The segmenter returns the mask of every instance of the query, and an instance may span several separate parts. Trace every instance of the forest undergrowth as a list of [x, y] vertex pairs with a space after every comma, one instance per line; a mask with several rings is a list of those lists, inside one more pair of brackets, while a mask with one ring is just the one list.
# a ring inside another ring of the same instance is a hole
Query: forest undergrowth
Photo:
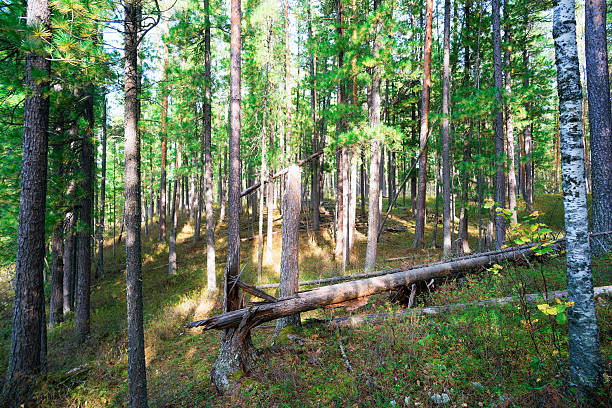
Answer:
[[[145, 310], [145, 339], [150, 406], [155, 407], [372, 407], [418, 406], [495, 407], [572, 407], [575, 401], [565, 382], [568, 356], [567, 325], [559, 318], [541, 312], [535, 304], [517, 303], [505, 306], [469, 307], [434, 315], [408, 315], [374, 324], [347, 327], [313, 324], [280, 333], [271, 347], [274, 330], [270, 323], [254, 329], [251, 335], [260, 354], [251, 373], [238, 375], [236, 389], [220, 398], [210, 381], [209, 372], [218, 352], [220, 332], [184, 329], [185, 323], [221, 312], [222, 293], [213, 298], [206, 296], [205, 241], [192, 242], [193, 230], [187, 219], [182, 219], [178, 241], [178, 275], [168, 278], [167, 243], [159, 243], [155, 226], [143, 239], [143, 290]], [[33, 407], [106, 407], [127, 405], [127, 359], [124, 248], [120, 242], [112, 251], [112, 237], [107, 238], [105, 275], [92, 283], [91, 337], [81, 346], [75, 340], [73, 314], [49, 332], [48, 371], [35, 389]], [[507, 264], [437, 283], [433, 289], [418, 294], [414, 307], [462, 303], [496, 297], [565, 289], [565, 259], [544, 257], [527, 264]], [[378, 270], [440, 259], [441, 249], [431, 249], [434, 206], [430, 203], [426, 239], [428, 250], [412, 250], [414, 223], [408, 206], [395, 209], [390, 225], [407, 227], [384, 233], [379, 245]], [[321, 231], [314, 233], [306, 226], [300, 236], [300, 279], [313, 279], [343, 274], [333, 256], [333, 236], [324, 223], [333, 221], [327, 213]], [[612, 370], [612, 298], [599, 297], [596, 304], [605, 372], [605, 388], [600, 400], [609, 407]], [[4, 270], [0, 284], [0, 370], [6, 371], [12, 314], [8, 275]], [[372, 297], [367, 305], [357, 310], [327, 309], [304, 313], [302, 319], [398, 311], [402, 307], [391, 302], [389, 293]], [[540, 219], [554, 231], [562, 230], [563, 222], [560, 196], [542, 196], [535, 209], [544, 213]], [[243, 280], [256, 284], [257, 239], [242, 240]], [[612, 285], [612, 256], [593, 259], [594, 286]], [[366, 247], [364, 225], [359, 223], [351, 265], [344, 274], [361, 272]], [[281, 235], [274, 234], [272, 261], [263, 264], [263, 282], [278, 281]], [[218, 225], [217, 232], [217, 280], [222, 283], [226, 240], [225, 224]], [[475, 214], [470, 214], [470, 247], [478, 248], [478, 233]], [[241, 236], [250, 238], [252, 228], [244, 215]], [[384, 259], [408, 256], [413, 258], [391, 262]]]

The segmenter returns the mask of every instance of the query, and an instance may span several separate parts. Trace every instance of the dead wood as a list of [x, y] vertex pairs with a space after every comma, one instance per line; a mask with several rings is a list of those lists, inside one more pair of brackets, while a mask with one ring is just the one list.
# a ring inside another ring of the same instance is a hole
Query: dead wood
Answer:
[[[460, 272], [490, 265], [494, 263], [506, 260], [517, 260], [534, 255], [534, 248], [530, 247], [489, 254], [481, 254], [473, 256], [391, 273], [387, 272], [381, 276], [372, 277], [356, 281], [340, 283], [315, 289], [307, 292], [302, 292], [288, 298], [279, 298], [276, 303], [257, 305], [217, 315], [207, 319], [193, 322], [186, 326], [191, 328], [202, 327], [206, 330], [213, 329], [221, 329], [243, 325], [251, 327], [269, 321], [294, 314], [311, 310], [324, 306], [336, 304], [396, 289], [402, 286], [408, 286], [416, 282], [443, 277]], [[557, 241], [550, 246], [557, 251], [562, 249], [564, 241]]]
[[[355, 326], [368, 323], [375, 324], [386, 320], [403, 318], [409, 315], [431, 315], [474, 307], [498, 306], [510, 304], [519, 302], [519, 296], [508, 296], [510, 297], [495, 298], [465, 303], [461, 303], [412, 309], [403, 309], [393, 313], [379, 313], [373, 314], [342, 317], [330, 319], [311, 319], [305, 322], [307, 324], [326, 323], [334, 326]], [[553, 291], [545, 294], [535, 293], [525, 295], [525, 301], [529, 303], [534, 303], [537, 301], [545, 301], [544, 299], [558, 298], [562, 299], [567, 297], [567, 291]], [[606, 295], [612, 295], [612, 285], [594, 288], [594, 296], [598, 297]]]
[[[240, 193], [240, 197], [245, 196], [255, 191], [262, 186], [262, 182], [260, 181], [252, 185], [247, 188]], [[275, 173], [269, 178], [262, 181], [267, 184], [271, 180], [275, 179], [287, 173], [292, 166], [289, 166], [282, 169]], [[322, 150], [317, 152], [298, 162], [293, 165], [301, 166], [307, 163], [313, 159], [323, 154]]]

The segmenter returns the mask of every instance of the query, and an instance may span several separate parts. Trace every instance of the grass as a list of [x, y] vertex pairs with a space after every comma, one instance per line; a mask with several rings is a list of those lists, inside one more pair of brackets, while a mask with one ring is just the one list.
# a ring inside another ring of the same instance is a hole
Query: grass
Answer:
[[[220, 333], [184, 329], [184, 323], [220, 312], [222, 297], [206, 297], [205, 239], [193, 242], [191, 225], [183, 218], [178, 238], [178, 275], [170, 279], [167, 274], [167, 243], [158, 243], [155, 227], [143, 239], [143, 289], [145, 309], [145, 339], [150, 406], [155, 407], [275, 407], [416, 406], [433, 406], [430, 395], [446, 393], [451, 399], [447, 406], [573, 406], [572, 398], [566, 393], [567, 327], [548, 320], [533, 305], [473, 308], [425, 317], [411, 316], [378, 324], [346, 328], [307, 326], [298, 329], [292, 339], [270, 348], [273, 330], [264, 327], [253, 329], [253, 341], [261, 351], [250, 375], [237, 379], [237, 388], [223, 397], [217, 396], [208, 374], [218, 352]], [[127, 401], [127, 342], [126, 338], [124, 246], [118, 245], [113, 255], [110, 237], [105, 246], [107, 272], [92, 284], [91, 335], [83, 345], [74, 341], [74, 316], [69, 315], [64, 323], [49, 331], [49, 370], [35, 389], [35, 401], [37, 406], [60, 407], [104, 407], [125, 406]], [[482, 271], [440, 284], [435, 291], [417, 296], [418, 306], [463, 302], [515, 294], [521, 284], [528, 293], [542, 291], [545, 281], [548, 290], [565, 288], [565, 260], [557, 258], [525, 265], [504, 264], [501, 272]], [[313, 279], [360, 271], [365, 253], [365, 223], [359, 225], [350, 267], [344, 272], [333, 257], [334, 241], [330, 228], [300, 234], [300, 279]], [[407, 208], [395, 209], [390, 224], [406, 226], [405, 232], [385, 232], [379, 246], [379, 268], [394, 267], [400, 262], [385, 262], [386, 257], [413, 256], [407, 263], [415, 264], [439, 258], [440, 249], [412, 250], [414, 220]], [[597, 308], [606, 378], [605, 398], [610, 396], [610, 376], [612, 372], [612, 302], [602, 297]], [[0, 371], [5, 373], [10, 342], [12, 295], [5, 278], [0, 283]], [[241, 243], [242, 263], [248, 263], [242, 275], [247, 282], [256, 283], [257, 238]], [[278, 282], [281, 236], [274, 234], [272, 259], [264, 265], [262, 282]], [[554, 214], [548, 223], [556, 230], [562, 229], [558, 217], [561, 198], [550, 195], [536, 202], [536, 209]], [[596, 286], [612, 284], [612, 257], [594, 260], [594, 278]], [[399, 310], [386, 294], [376, 296], [355, 314]], [[226, 227], [222, 223], [217, 230], [217, 280], [221, 283], [226, 254]], [[325, 309], [302, 314], [302, 318], [343, 316], [348, 313], [341, 309]], [[470, 224], [471, 248], [477, 248], [477, 226]], [[253, 229], [243, 216], [242, 237], [251, 236]], [[430, 217], [424, 242], [431, 243], [433, 227]], [[323, 222], [330, 222], [332, 209], [327, 203]], [[346, 361], [339, 346], [346, 351]]]

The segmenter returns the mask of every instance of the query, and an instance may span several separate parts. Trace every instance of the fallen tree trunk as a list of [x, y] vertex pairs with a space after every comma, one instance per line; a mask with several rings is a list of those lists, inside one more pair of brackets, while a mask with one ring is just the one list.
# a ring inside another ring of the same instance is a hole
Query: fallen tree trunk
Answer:
[[[293, 165], [301, 166], [307, 163], [313, 159], [318, 157], [324, 153], [321, 149], [320, 151], [316, 152], [304, 159], [290, 166], [284, 168], [275, 173], [270, 177], [264, 180], [263, 183], [267, 183], [271, 180], [275, 179], [287, 173]], [[260, 181], [252, 185], [247, 188], [240, 193], [240, 197], [250, 194], [262, 186], [262, 182]]]
[[[308, 311], [324, 306], [332, 305], [388, 291], [420, 281], [444, 277], [459, 272], [489, 265], [500, 261], [520, 259], [534, 255], [534, 245], [527, 248], [489, 254], [480, 254], [468, 258], [444, 262], [409, 270], [405, 270], [351, 282], [345, 282], [323, 287], [306, 292], [302, 292], [287, 298], [279, 298], [276, 303], [257, 305], [217, 315], [207, 319], [188, 323], [187, 328], [202, 327], [206, 330], [213, 329], [222, 329], [239, 326], [246, 331], [259, 324], [297, 313]], [[564, 247], [564, 240], [559, 240], [550, 246], [557, 251]]]
[[[512, 296], [508, 297], [495, 298], [465, 303], [452, 304], [412, 309], [403, 309], [393, 313], [382, 313], [342, 317], [330, 319], [309, 319], [304, 324], [319, 324], [317, 323], [329, 324], [333, 326], [355, 326], [367, 323], [375, 324], [385, 320], [402, 318], [409, 315], [433, 315], [445, 312], [464, 309], [472, 307], [497, 306], [515, 303], [519, 302], [519, 296]], [[594, 287], [594, 296], [597, 297], [604, 295], [612, 295], [612, 286]], [[525, 295], [525, 302], [530, 303], [545, 299], [543, 294], [537, 293]], [[547, 299], [558, 298], [567, 298], [567, 291], [553, 291], [546, 294]]]
[[[432, 266], [452, 262], [471, 259], [484, 256], [488, 256], [511, 253], [524, 249], [532, 248], [535, 244], [526, 244], [524, 245], [498, 250], [474, 254], [453, 258], [449, 258], [431, 263], [415, 265], [407, 268], [396, 268], [343, 276], [338, 276], [313, 280], [303, 281], [299, 282], [299, 286], [309, 286], [334, 283], [361, 279], [371, 277], [411, 270], [419, 269], [428, 266]], [[280, 285], [277, 283], [257, 285], [257, 287], [261, 289], [275, 288]]]

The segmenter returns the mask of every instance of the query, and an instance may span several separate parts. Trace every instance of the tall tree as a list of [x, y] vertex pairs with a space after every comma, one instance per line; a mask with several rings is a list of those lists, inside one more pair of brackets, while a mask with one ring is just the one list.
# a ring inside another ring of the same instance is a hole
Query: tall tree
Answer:
[[496, 203], [495, 214], [495, 245], [496, 249], [501, 249], [505, 242], [505, 218], [499, 209], [505, 208], [506, 194], [505, 174], [504, 145], [504, 129], [502, 107], [502, 96], [501, 92], [503, 88], [502, 71], [501, 48], [500, 17], [500, 0], [492, 0], [492, 19], [494, 84], [496, 92], [496, 107], [494, 127], [495, 149], [495, 165], [496, 169], [494, 181], [494, 199]]
[[[381, 156], [379, 134], [379, 130], [381, 122], [381, 98], [380, 94], [381, 76], [381, 69], [380, 64], [377, 60], [372, 69], [371, 98], [370, 116], [369, 121], [374, 134], [370, 146], [369, 200], [368, 215], [368, 227], [365, 270], [372, 270], [376, 264], [378, 229], [380, 218], [379, 196], [380, 192], [380, 175]], [[380, 54], [381, 46], [382, 16], [379, 14], [376, 17], [376, 25], [372, 49], [374, 59], [378, 59]], [[381, 0], [374, 0], [374, 13], [380, 13], [380, 6]]]
[[[24, 125], [22, 149], [22, 159], [17, 247], [17, 255], [15, 269], [15, 291], [12, 335], [8, 369], [3, 388], [3, 395], [10, 405], [19, 406], [35, 378], [41, 371], [46, 357], [43, 353], [46, 349], [44, 330], [45, 325], [43, 275], [45, 247], [45, 216], [47, 169], [48, 128], [49, 120], [48, 78], [50, 74], [50, 62], [44, 52], [32, 52], [26, 55], [25, 83], [27, 91], [24, 108]], [[26, 23], [32, 28], [38, 26], [49, 31], [50, 9], [48, 0], [28, 0]]]
[[77, 338], [79, 342], [83, 342], [90, 331], [90, 291], [92, 235], [93, 177], [93, 153], [94, 119], [94, 101], [93, 86], [89, 85], [85, 93], [83, 116], [87, 123], [85, 133], [82, 139], [80, 158], [81, 171], [83, 175], [81, 182], [81, 196], [79, 206], [80, 225], [77, 238], [77, 256], [76, 325]]
[[430, 99], [431, 77], [432, 26], [433, 0], [426, 0], [426, 17], [425, 38], [423, 50], [423, 79], [421, 99], [421, 122], [419, 142], [420, 150], [421, 151], [419, 160], [417, 205], [416, 210], [416, 219], [414, 245], [417, 248], [422, 248], [424, 244], [424, 234], [426, 214], [426, 193], [427, 171], [427, 153], [428, 149], [427, 142], [429, 134], [429, 121]]
[[[104, 240], [105, 218], [105, 213], [106, 177], [107, 141], [107, 110], [106, 95], [103, 95], [102, 116], [102, 137], [101, 146], [102, 150], [101, 165], [100, 197], [100, 204], [98, 234], [98, 259], [97, 266], [99, 274], [102, 275], [104, 271]], [[152, 219], [152, 199], [150, 210]], [[152, 189], [150, 193], [152, 194]]]
[[567, 278], [568, 298], [575, 305], [568, 309], [569, 347], [570, 356], [569, 361], [571, 381], [583, 391], [591, 392], [601, 384], [602, 369], [599, 345], [599, 337], [593, 292], [586, 189], [585, 180], [585, 166], [583, 153], [582, 116], [582, 94], [576, 37], [575, 4], [574, 0], [556, 0], [553, 16], [553, 34], [557, 72], [562, 159], [562, 178], [565, 215], [566, 244], [567, 248]]
[[[587, 74], [588, 110], [590, 130], [591, 162], [593, 208], [592, 212], [593, 232], [599, 232], [612, 231], [612, 120], [608, 63], [606, 24], [607, 10], [606, 0], [586, 0], [585, 29], [586, 61]], [[594, 247], [598, 251], [612, 250], [612, 240], [608, 237], [601, 237], [605, 248]]]
[[213, 195], [212, 163], [211, 144], [211, 110], [212, 98], [211, 89], [212, 85], [211, 68], [211, 47], [210, 20], [210, 0], [204, 0], [205, 22], [205, 53], [204, 57], [205, 69], [205, 91], [203, 109], [203, 123], [204, 153], [204, 174], [205, 196], [206, 230], [207, 260], [207, 288], [209, 293], [214, 293], [216, 289], [215, 245], [214, 232]]
[[[315, 53], [315, 45], [313, 41], [311, 0], [308, 1], [308, 36], [311, 47], [310, 62], [310, 69], [311, 119], [312, 123], [311, 140], [311, 147], [312, 153], [316, 152], [318, 147], [317, 120], [317, 115], [316, 74], [316, 65], [317, 61]], [[320, 222], [320, 210], [319, 205], [320, 201], [319, 182], [319, 175], [318, 160], [311, 160], [311, 204], [313, 211], [313, 229], [318, 231]]]
[[[163, 242], [166, 238], [166, 225], [167, 203], [168, 199], [167, 194], [167, 175], [166, 171], [167, 165], [167, 146], [168, 126], [167, 122], [168, 110], [168, 75], [169, 57], [168, 46], [164, 40], [163, 47], [163, 77], [161, 91], [162, 101], [161, 124], [162, 141], [161, 142], [161, 163], [160, 188], [159, 225], [160, 223], [159, 236], [159, 240]], [[168, 21], [164, 16], [164, 21], [165, 31], [168, 32]]]
[[443, 187], [443, 256], [446, 257], [450, 255], [451, 247], [451, 188], [450, 137], [450, 17], [451, 9], [450, 4], [450, 0], [445, 0], [444, 5], [444, 27], [443, 50], [443, 78], [442, 101], [442, 132], [443, 136], [442, 147], [443, 165], [442, 169]]
[[506, 144], [508, 172], [507, 176], [508, 188], [508, 205], [511, 212], [511, 220], [516, 223], [518, 221], [517, 214], [515, 158], [514, 121], [511, 102], [512, 88], [511, 74], [512, 70], [512, 38], [509, 0], [504, 0], [504, 6], [503, 10], [505, 46], [504, 56], [505, 64], [505, 90], [507, 101], [505, 105]]
[[[238, 288], [228, 283], [230, 279], [238, 277], [240, 270], [240, 218], [241, 206], [240, 191], [241, 187], [240, 178], [241, 88], [241, 52], [242, 48], [241, 29], [241, 0], [231, 0], [231, 15], [230, 22], [231, 26], [230, 43], [230, 68], [229, 163], [228, 198], [228, 239], [227, 262], [225, 271], [223, 312], [240, 309], [240, 301]], [[249, 331], [244, 338], [236, 328], [229, 328], [224, 330], [219, 356], [212, 367], [210, 375], [212, 381], [220, 393], [226, 393], [230, 386], [229, 375], [249, 366], [252, 359], [252, 344]]]
[[125, 195], [126, 263], [127, 307], [128, 339], [128, 372], [129, 406], [133, 408], [147, 408], [147, 389], [144, 342], [143, 315], [141, 237], [140, 141], [138, 129], [139, 106], [138, 99], [138, 44], [142, 6], [140, 0], [129, 0], [124, 3], [124, 35], [125, 69], [124, 90], [125, 94], [124, 111], [125, 163]]

